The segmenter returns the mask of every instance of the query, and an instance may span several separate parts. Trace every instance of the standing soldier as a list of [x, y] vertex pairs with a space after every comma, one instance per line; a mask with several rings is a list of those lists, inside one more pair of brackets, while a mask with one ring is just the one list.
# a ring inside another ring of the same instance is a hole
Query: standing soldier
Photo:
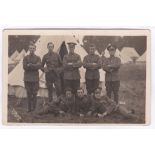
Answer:
[[107, 95], [110, 99], [111, 97], [112, 91], [114, 95], [114, 101], [118, 104], [119, 99], [118, 90], [119, 92], [120, 82], [119, 73], [119, 69], [121, 65], [121, 61], [120, 58], [116, 57], [115, 58], [116, 47], [111, 45], [110, 44], [107, 48], [108, 52], [109, 50], [110, 57], [106, 59], [105, 63], [103, 65], [103, 69], [106, 73], [105, 78], [105, 83]]
[[89, 51], [88, 55], [84, 57], [83, 63], [83, 67], [86, 68], [86, 72], [85, 76], [86, 82], [86, 87], [88, 94], [89, 94], [93, 93], [96, 88], [98, 88], [99, 84], [99, 79], [100, 77], [99, 70], [101, 67], [101, 60], [99, 56], [95, 54], [95, 50], [96, 50], [94, 45], [91, 45], [89, 49]]
[[41, 61], [40, 57], [35, 55], [36, 47], [36, 45], [32, 44], [30, 44], [29, 47], [30, 54], [24, 57], [23, 61], [24, 75], [24, 82], [27, 93], [28, 103], [28, 112], [32, 112], [30, 111], [35, 110], [36, 105], [37, 101], [37, 93], [39, 89], [39, 73], [38, 71], [41, 67]]
[[[62, 70], [62, 63], [61, 59], [59, 55], [53, 51], [54, 47], [54, 44], [51, 42], [50, 41], [47, 45], [48, 51], [48, 53], [43, 56], [41, 67], [43, 67], [40, 69], [44, 72], [45, 72], [46, 83], [48, 91], [49, 102], [51, 102], [53, 99], [53, 84], [55, 85], [57, 97], [60, 96], [61, 92], [61, 85], [60, 78], [60, 74]], [[46, 63], [46, 67], [44, 67], [45, 65]]]
[[79, 88], [80, 86], [80, 76], [79, 69], [82, 65], [81, 59], [79, 54], [74, 53], [76, 43], [72, 42], [69, 42], [68, 44], [69, 50], [69, 54], [65, 55], [63, 59], [64, 75], [64, 79], [65, 87], [67, 88], [71, 88], [74, 94], [76, 93], [78, 87]]

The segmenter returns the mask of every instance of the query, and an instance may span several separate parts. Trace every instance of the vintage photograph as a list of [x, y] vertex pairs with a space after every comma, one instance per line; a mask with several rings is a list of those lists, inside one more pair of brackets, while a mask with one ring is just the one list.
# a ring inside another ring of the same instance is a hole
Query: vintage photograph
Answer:
[[62, 124], [112, 124], [136, 124], [145, 125], [150, 123], [150, 41], [150, 30], [116, 29], [54, 29], [22, 29], [6, 30], [3, 33], [3, 124], [22, 124], [29, 123], [33, 124], [37, 123]]

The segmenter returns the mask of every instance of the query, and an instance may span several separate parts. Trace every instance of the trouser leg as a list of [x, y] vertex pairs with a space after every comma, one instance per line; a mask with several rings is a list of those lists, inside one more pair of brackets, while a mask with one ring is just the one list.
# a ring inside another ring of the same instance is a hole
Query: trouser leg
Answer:
[[58, 98], [60, 96], [62, 91], [61, 88], [61, 82], [60, 78], [59, 78], [55, 80], [54, 83], [56, 91], [56, 94]]
[[92, 80], [86, 79], [86, 86], [87, 92], [90, 96], [92, 92], [93, 83], [92, 85]]
[[33, 93], [32, 104], [32, 110], [35, 110], [37, 102], [37, 94], [35, 93]]
[[32, 110], [35, 110], [37, 102], [37, 93], [39, 89], [39, 82], [34, 82], [32, 86]]
[[113, 84], [113, 88], [114, 100], [118, 105], [119, 102], [119, 93], [120, 81], [114, 81]]
[[93, 85], [92, 92], [94, 92], [99, 86], [99, 79], [95, 79], [93, 80], [92, 81]]
[[25, 86], [27, 94], [27, 109], [29, 113], [32, 109], [31, 105], [32, 99], [32, 83], [30, 82], [24, 81]]
[[47, 83], [48, 95], [49, 102], [51, 102], [53, 99], [53, 83], [48, 81]]
[[45, 76], [46, 80], [46, 84], [48, 91], [48, 99], [50, 103], [53, 99], [53, 80], [51, 76], [51, 73], [46, 73]]
[[72, 84], [73, 94], [76, 94], [77, 93], [77, 89], [80, 87], [80, 79], [78, 80], [72, 80]]
[[32, 109], [31, 105], [32, 103], [32, 93], [28, 91], [27, 92], [27, 102], [28, 100], [27, 105], [27, 109], [29, 113]]
[[65, 88], [65, 89], [68, 88], [72, 89], [72, 80], [68, 80], [66, 79], [64, 80]]
[[108, 97], [111, 98], [112, 91], [112, 87], [111, 82], [109, 82], [109, 81], [105, 83], [106, 91]]

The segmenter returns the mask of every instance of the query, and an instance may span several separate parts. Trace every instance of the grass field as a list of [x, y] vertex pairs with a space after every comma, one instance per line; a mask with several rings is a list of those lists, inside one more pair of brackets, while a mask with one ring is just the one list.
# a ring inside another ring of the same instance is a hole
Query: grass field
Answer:
[[146, 76], [146, 68], [145, 64], [125, 64], [121, 66], [120, 73], [121, 80], [120, 95], [120, 101], [124, 102], [126, 104], [122, 105], [126, 107], [129, 109], [134, 109], [135, 111], [136, 119], [128, 119], [123, 117], [119, 112], [115, 112], [112, 114], [101, 119], [102, 118], [90, 117], [85, 117], [81, 118], [76, 116], [72, 116], [56, 117], [51, 114], [49, 114], [41, 116], [37, 115], [37, 113], [41, 108], [42, 110], [43, 99], [39, 98], [38, 97], [38, 102], [36, 110], [34, 112], [28, 113], [26, 112], [27, 108], [26, 99], [21, 100], [21, 104], [17, 105], [17, 99], [14, 97], [8, 97], [8, 122], [19, 122], [16, 117], [14, 117], [12, 110], [13, 108], [18, 114], [20, 118], [21, 116], [20, 122], [27, 123], [101, 123], [144, 123], [145, 121], [145, 96], [146, 80], [145, 82]]

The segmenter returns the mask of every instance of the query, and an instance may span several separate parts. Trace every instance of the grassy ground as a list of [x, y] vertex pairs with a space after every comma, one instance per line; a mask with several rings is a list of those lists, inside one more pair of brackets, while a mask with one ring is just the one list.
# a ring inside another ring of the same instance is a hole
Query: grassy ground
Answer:
[[12, 109], [16, 109], [15, 110], [21, 118], [20, 121], [26, 123], [144, 123], [145, 121], [145, 75], [146, 73], [145, 64], [140, 64], [142, 65], [136, 64], [126, 64], [122, 66], [120, 70], [121, 81], [120, 94], [120, 101], [125, 102], [125, 105], [122, 105], [130, 109], [134, 109], [135, 111], [136, 117], [137, 115], [136, 119], [129, 119], [125, 118], [117, 112], [115, 112], [112, 114], [102, 119], [94, 117], [87, 117], [81, 118], [76, 116], [72, 116], [56, 117], [51, 114], [49, 114], [41, 116], [37, 115], [37, 113], [41, 108], [42, 110], [43, 99], [39, 98], [38, 99], [38, 104], [36, 109], [34, 112], [28, 113], [26, 111], [27, 108], [26, 99], [22, 100], [20, 105], [17, 105], [17, 99], [14, 97], [8, 97], [8, 122], [18, 122], [17, 118], [11, 113]]

